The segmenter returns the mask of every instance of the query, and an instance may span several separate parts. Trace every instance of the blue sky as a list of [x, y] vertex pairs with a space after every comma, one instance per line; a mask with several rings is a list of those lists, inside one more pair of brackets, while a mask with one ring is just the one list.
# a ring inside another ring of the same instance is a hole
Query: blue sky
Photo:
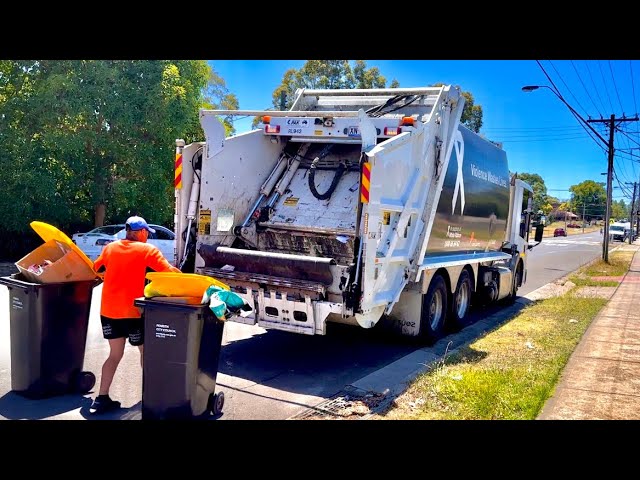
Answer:
[[[607, 165], [606, 152], [583, 129], [567, 107], [548, 88], [526, 93], [520, 89], [525, 85], [552, 85], [536, 60], [367, 60], [368, 67], [377, 66], [389, 82], [395, 77], [403, 87], [425, 86], [438, 82], [457, 85], [473, 94], [475, 103], [482, 105], [484, 114], [481, 133], [493, 140], [502, 142], [508, 157], [511, 171], [537, 173], [544, 179], [550, 195], [569, 199], [568, 187], [585, 180], [605, 181]], [[607, 118], [611, 115], [633, 117], [638, 111], [640, 91], [640, 61], [618, 60], [542, 60], [541, 64], [568, 104], [584, 118]], [[209, 63], [225, 81], [230, 92], [237, 95], [241, 109], [270, 109], [272, 92], [279, 85], [286, 70], [301, 67], [306, 60], [214, 60]], [[616, 151], [613, 199], [624, 199], [629, 203], [632, 189], [626, 183], [640, 180], [640, 122], [623, 122], [620, 127], [627, 135], [616, 132]], [[249, 130], [251, 122], [250, 118], [236, 121], [237, 134]], [[608, 127], [602, 124], [590, 124], [608, 142]]]

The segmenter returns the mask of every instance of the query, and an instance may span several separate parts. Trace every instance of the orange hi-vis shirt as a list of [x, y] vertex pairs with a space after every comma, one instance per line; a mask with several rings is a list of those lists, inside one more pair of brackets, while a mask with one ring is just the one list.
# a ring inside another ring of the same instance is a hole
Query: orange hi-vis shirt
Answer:
[[97, 272], [103, 265], [106, 269], [101, 300], [101, 315], [114, 319], [125, 318], [141, 318], [141, 313], [134, 305], [134, 299], [144, 295], [146, 269], [148, 267], [157, 272], [168, 271], [180, 271], [168, 262], [156, 246], [146, 243], [124, 239], [107, 244], [94, 264], [94, 268]]

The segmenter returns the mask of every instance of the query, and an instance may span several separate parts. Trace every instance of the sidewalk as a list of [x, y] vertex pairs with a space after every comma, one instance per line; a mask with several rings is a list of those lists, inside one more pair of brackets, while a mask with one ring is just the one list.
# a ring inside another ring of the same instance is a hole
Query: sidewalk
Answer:
[[[608, 303], [598, 314], [587, 330], [567, 363], [553, 397], [548, 400], [538, 418], [540, 420], [602, 419], [611, 420], [640, 420], [640, 254], [638, 249], [633, 258], [630, 268]], [[640, 245], [640, 240], [635, 240], [634, 245]]]

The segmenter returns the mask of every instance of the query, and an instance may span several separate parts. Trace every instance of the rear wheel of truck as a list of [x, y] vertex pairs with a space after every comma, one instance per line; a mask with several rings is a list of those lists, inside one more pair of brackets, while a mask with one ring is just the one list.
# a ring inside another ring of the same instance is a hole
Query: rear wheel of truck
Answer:
[[471, 278], [467, 270], [463, 270], [460, 275], [455, 292], [454, 292], [450, 315], [451, 327], [454, 329], [460, 329], [466, 326], [468, 319], [468, 314], [471, 303], [472, 294], [473, 292]]
[[421, 336], [430, 344], [435, 342], [443, 336], [446, 314], [447, 316], [447, 289], [446, 284], [441, 275], [435, 275], [431, 282], [427, 293], [423, 296], [421, 316]]
[[520, 262], [516, 268], [516, 272], [513, 278], [513, 282], [511, 288], [511, 293], [504, 299], [505, 303], [510, 305], [514, 303], [517, 297], [517, 292], [518, 288], [522, 281], [523, 270], [522, 267], [522, 262]]

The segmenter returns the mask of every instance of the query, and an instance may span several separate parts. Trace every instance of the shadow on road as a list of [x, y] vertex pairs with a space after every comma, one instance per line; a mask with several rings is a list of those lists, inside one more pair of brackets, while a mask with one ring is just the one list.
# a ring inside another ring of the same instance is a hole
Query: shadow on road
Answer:
[[139, 402], [127, 408], [121, 408], [113, 411], [100, 414], [92, 414], [89, 410], [91, 403], [90, 402], [82, 407], [79, 412], [82, 417], [87, 420], [141, 420], [141, 400]]
[[17, 394], [13, 392], [9, 392], [0, 398], [0, 414], [8, 419], [43, 419], [66, 413], [79, 408], [84, 408], [88, 409], [92, 402], [92, 398], [79, 395], [67, 395], [42, 399], [29, 399]]
[[[419, 349], [427, 347], [429, 351], [439, 356], [447, 350], [481, 337], [487, 330], [491, 330], [510, 319], [529, 303], [528, 299], [520, 297], [513, 306], [493, 305], [471, 311], [467, 326], [458, 332], [452, 332], [434, 345], [430, 346], [419, 340], [392, 334], [388, 331], [376, 329], [366, 330], [356, 326], [328, 323], [326, 336], [309, 336], [278, 331], [272, 331], [233, 341], [223, 346], [218, 367], [220, 373], [286, 391], [323, 396], [329, 396], [365, 376]], [[323, 378], [322, 391], [318, 391], [319, 378]]]

